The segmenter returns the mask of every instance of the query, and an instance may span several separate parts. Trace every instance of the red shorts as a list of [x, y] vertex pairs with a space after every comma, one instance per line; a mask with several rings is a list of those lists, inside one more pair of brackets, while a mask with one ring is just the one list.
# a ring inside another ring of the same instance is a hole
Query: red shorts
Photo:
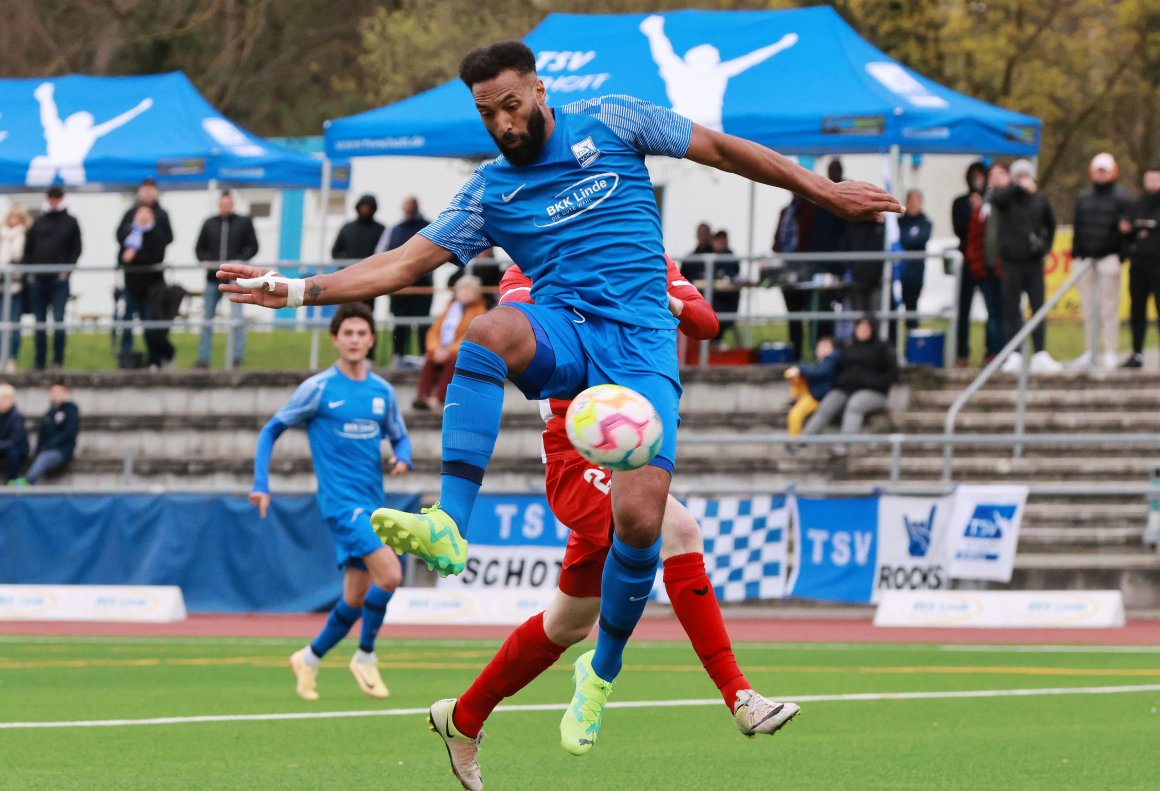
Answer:
[[550, 459], [546, 468], [546, 490], [548, 503], [556, 519], [571, 530], [565, 551], [558, 587], [562, 592], [572, 597], [596, 597], [600, 595], [602, 572], [606, 556], [611, 546], [613, 531], [612, 510], [609, 492], [610, 472], [593, 465], [574, 452], [569, 457]]

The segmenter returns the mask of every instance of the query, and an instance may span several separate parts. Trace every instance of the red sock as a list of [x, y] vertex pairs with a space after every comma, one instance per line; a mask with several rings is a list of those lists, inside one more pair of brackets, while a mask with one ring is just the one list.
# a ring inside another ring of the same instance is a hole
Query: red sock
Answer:
[[752, 688], [738, 666], [714, 591], [706, 572], [702, 553], [688, 553], [669, 558], [664, 563], [664, 583], [675, 613], [688, 636], [694, 650], [720, 692], [727, 706], [732, 710], [738, 691]]
[[539, 613], [523, 623], [510, 634], [494, 657], [484, 668], [470, 687], [458, 700], [453, 713], [453, 723], [460, 733], [475, 739], [482, 728], [485, 720], [502, 700], [518, 692], [555, 663], [566, 649], [550, 641], [544, 630], [543, 613]]

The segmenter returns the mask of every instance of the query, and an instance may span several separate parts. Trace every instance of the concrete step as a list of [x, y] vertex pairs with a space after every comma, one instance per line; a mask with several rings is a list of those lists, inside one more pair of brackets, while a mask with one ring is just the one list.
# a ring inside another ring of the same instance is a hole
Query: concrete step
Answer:
[[[1012, 481], [1031, 482], [1063, 479], [1069, 481], [1122, 481], [1145, 482], [1150, 479], [1152, 462], [1150, 458], [1125, 456], [1118, 458], [992, 458], [982, 457], [970, 458], [956, 457], [953, 466], [953, 479], [974, 482], [1004, 483]], [[855, 480], [889, 475], [890, 458], [862, 457], [851, 456], [845, 460], [845, 465], [835, 476], [842, 480]], [[920, 458], [903, 456], [901, 467], [901, 479], [907, 481], [924, 481], [940, 478], [942, 473], [942, 458]]]
[[[1025, 430], [1029, 433], [1050, 433], [1081, 432], [1085, 433], [1118, 432], [1136, 433], [1160, 431], [1160, 410], [1117, 411], [1100, 409], [1089, 411], [1069, 411], [1051, 410], [1028, 412], [1025, 416]], [[1014, 430], [1015, 420], [1013, 411], [999, 412], [969, 412], [958, 415], [955, 422], [955, 430], [960, 433], [1006, 433]], [[946, 416], [946, 410], [929, 411], [916, 409], [890, 416], [894, 430], [906, 433], [943, 433]]]
[[[1158, 402], [1156, 391], [1152, 389], [1126, 386], [1121, 388], [1115, 388], [1098, 385], [1094, 386], [1053, 389], [1029, 390], [1025, 404], [1028, 410], [1095, 408], [1117, 410], [1140, 409], [1155, 409]], [[1016, 408], [1017, 396], [1015, 389], [1001, 390], [984, 390], [974, 395], [967, 403], [964, 412], [985, 411], [1010, 411]], [[961, 389], [911, 389], [910, 407], [919, 410], [948, 410], [961, 393]]]

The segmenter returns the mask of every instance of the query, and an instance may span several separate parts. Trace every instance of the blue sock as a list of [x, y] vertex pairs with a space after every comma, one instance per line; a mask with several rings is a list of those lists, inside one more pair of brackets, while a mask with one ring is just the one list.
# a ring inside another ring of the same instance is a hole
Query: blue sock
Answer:
[[362, 612], [362, 622], [359, 649], [367, 653], [373, 653], [376, 638], [385, 616], [386, 607], [392, 596], [392, 593], [372, 584], [365, 597]]
[[647, 548], [637, 548], [624, 543], [614, 536], [611, 549], [606, 559], [602, 576], [599, 626], [596, 650], [592, 663], [594, 671], [601, 679], [611, 682], [618, 676], [622, 666], [622, 654], [632, 632], [643, 613], [654, 584], [660, 552], [661, 538]]
[[495, 353], [470, 341], [464, 341], [461, 346], [456, 361], [455, 375], [448, 386], [443, 416], [442, 439], [443, 454], [440, 504], [442, 509], [454, 519], [461, 533], [466, 535], [469, 519], [499, 432], [505, 381], [508, 374], [506, 363]]
[[332, 648], [346, 636], [360, 615], [360, 609], [353, 607], [340, 598], [340, 599], [331, 612], [321, 632], [309, 646], [315, 655], [321, 658]]

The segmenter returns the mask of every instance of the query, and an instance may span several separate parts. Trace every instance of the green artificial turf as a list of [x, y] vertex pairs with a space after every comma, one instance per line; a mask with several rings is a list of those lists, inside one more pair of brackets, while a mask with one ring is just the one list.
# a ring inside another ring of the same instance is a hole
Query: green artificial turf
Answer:
[[[1160, 789], [1155, 750], [1160, 734], [1160, 690], [1119, 693], [970, 698], [804, 701], [802, 715], [774, 738], [745, 739], [736, 732], [724, 704], [608, 709], [598, 744], [589, 756], [574, 759], [558, 747], [559, 711], [499, 711], [489, 721], [481, 761], [488, 789], [1057, 789]], [[319, 678], [320, 702], [297, 700], [285, 658], [305, 640], [6, 638], [0, 638], [0, 723], [12, 723], [424, 708], [437, 698], [460, 695], [498, 645], [491, 641], [383, 641], [377, 650], [392, 697], [380, 703], [360, 695], [345, 666], [352, 646], [343, 645], [327, 658]], [[0, 787], [7, 789], [456, 789], [441, 742], [426, 730], [422, 714], [296, 720], [0, 729]], [[998, 690], [1149, 685], [1160, 689], [1160, 655], [1154, 650], [1033, 651], [925, 646], [811, 646], [740, 644], [736, 653], [753, 686], [775, 697], [865, 693]], [[717, 694], [687, 644], [631, 644], [613, 701], [713, 700]], [[572, 694], [567, 662], [586, 647], [579, 646], [510, 703], [564, 705]]]

